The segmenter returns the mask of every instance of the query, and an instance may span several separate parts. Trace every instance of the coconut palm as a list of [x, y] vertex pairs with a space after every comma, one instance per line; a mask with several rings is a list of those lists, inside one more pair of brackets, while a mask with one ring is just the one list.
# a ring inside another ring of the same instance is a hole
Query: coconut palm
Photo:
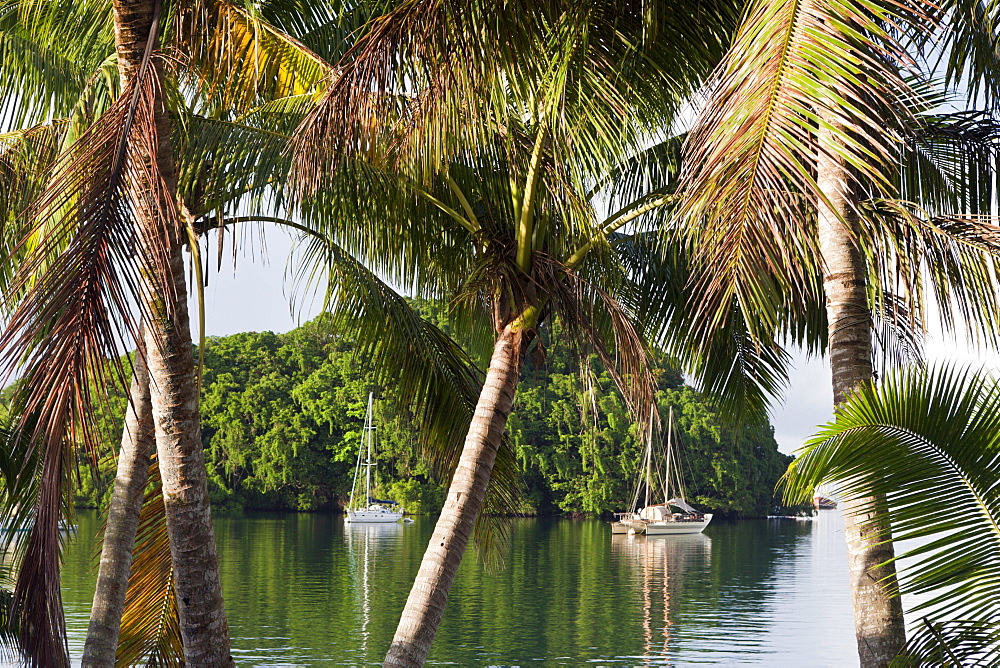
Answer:
[[[253, 16], [237, 4], [221, 2], [202, 4], [196, 21], [182, 11], [171, 26], [167, 39], [193, 45], [182, 74], [188, 79], [200, 77], [197, 111], [179, 103], [181, 95], [172, 96], [180, 216], [188, 224], [189, 240], [213, 228], [222, 232], [227, 226], [254, 221], [283, 224], [315, 236], [315, 232], [281, 217], [280, 188], [288, 167], [283, 151], [289, 133], [309, 107], [309, 90], [329, 69], [321, 56], [275, 26], [290, 24], [320, 52], [335, 53], [344, 45], [330, 37], [350, 28], [363, 13], [335, 16], [316, 4], [307, 13], [293, 3], [256, 3]], [[165, 635], [174, 599], [169, 554], [163, 550], [162, 528], [155, 513], [139, 515], [138, 503], [149, 466], [145, 447], [135, 438], [151, 410], [141, 380], [144, 359], [136, 357], [136, 373], [126, 426], [84, 661], [88, 665], [106, 665], [114, 661], [122, 610], [126, 605], [121, 656], [136, 659], [152, 651], [151, 660], [164, 661], [177, 657], [176, 644]], [[440, 470], [448, 470], [453, 444], [466, 429], [479, 382], [468, 358], [443, 334], [417, 317], [403, 300], [334, 245], [324, 241], [324, 261], [339, 262], [338, 273], [351, 281], [341, 280], [340, 299], [344, 303], [360, 290], [364, 301], [376, 295], [383, 304], [378, 321], [342, 318], [342, 324], [369, 328], [368, 354], [374, 364], [392, 347], [405, 349], [406, 364], [382, 376], [395, 380], [406, 393], [398, 399], [424, 424], [422, 444]], [[59, 149], [51, 147], [44, 160], [31, 161], [30, 179], [13, 174], [6, 181], [11, 193], [25, 191], [22, 205], [7, 199], [12, 215], [33, 199], [51, 177], [49, 166]], [[43, 28], [25, 29], [25, 17], [9, 26], [27, 51], [44, 53], [53, 15], [37, 10], [27, 16]], [[232, 68], [249, 60], [268, 77], [275, 75], [279, 83], [268, 88], [254, 83], [252, 77], [239, 79], [235, 86], [217, 86], [219, 61]], [[67, 24], [84, 23], [89, 17], [68, 10], [90, 8], [70, 4], [60, 8], [42, 4]], [[35, 128], [15, 134], [22, 139], [54, 136]], [[135, 567], [130, 569], [137, 524], [142, 527]], [[80, 125], [100, 114], [84, 102], [66, 108], [92, 112]], [[200, 34], [226, 34], [226, 39], [202, 44]], [[238, 105], [251, 105], [274, 97], [278, 98], [240, 114]], [[85, 72], [66, 79], [85, 82], [97, 78]], [[110, 25], [110, 5], [95, 17]], [[512, 459], [505, 468], [508, 487], [513, 481]], [[80, 92], [67, 85], [66, 98]], [[58, 121], [55, 125], [62, 130], [72, 121]], [[198, 252], [193, 266], [201, 268]], [[93, 61], [107, 68], [100, 56]], [[18, 145], [25, 148], [34, 143], [22, 141]]]
[[[93, 442], [87, 426], [90, 381], [101, 378], [121, 336], [148, 339], [143, 361], [157, 376], [150, 406], [159, 426], [159, 457], [168, 499], [166, 507], [172, 529], [177, 592], [189, 603], [180, 609], [189, 662], [215, 664], [227, 657], [227, 643], [207, 500], [207, 488], [197, 427], [197, 398], [187, 317], [181, 244], [187, 239], [177, 209], [168, 120], [163, 101], [164, 69], [157, 55], [160, 3], [67, 3], [5, 2], [0, 10], [4, 23], [4, 88], [19, 88], [8, 116], [18, 121], [59, 110], [70, 111], [69, 127], [80, 131], [53, 167], [44, 174], [48, 189], [34, 201], [30, 237], [40, 239], [14, 278], [7, 299], [27, 291], [5, 337], [15, 363], [26, 348], [32, 350], [27, 378], [26, 418], [41, 410], [38, 433], [46, 454], [35, 526], [28, 542], [14, 600], [16, 609], [36, 619], [20, 628], [34, 660], [51, 666], [66, 662], [60, 642], [62, 624], [58, 593], [57, 520], [59, 491], [69, 458], [64, 441]], [[216, 21], [237, 9], [226, 2], [175, 8], [175, 35], [202, 29], [200, 21]], [[140, 331], [130, 327], [129, 304], [139, 304], [148, 322]], [[190, 77], [218, 52], [192, 54], [185, 72]], [[139, 231], [139, 259], [131, 257], [130, 223], [146, 221]], [[125, 95], [118, 96], [116, 82], [104, 87], [109, 63], [118, 67]], [[69, 346], [51, 341], [70, 330], [81, 340]], [[80, 34], [85, 44], [62, 46], [67, 34]], [[131, 530], [125, 530], [118, 552], [128, 555]], [[225, 88], [234, 95], [253, 82], [244, 79]], [[224, 52], [232, 65], [248, 54]], [[285, 86], [296, 87], [294, 77], [285, 76]], [[79, 296], [82, 286], [101, 287]], [[47, 334], [32, 341], [31, 329]], [[254, 53], [256, 66], [269, 64]], [[144, 470], [133, 487], [142, 488]], [[141, 412], [145, 402], [132, 403]]]
[[[480, 3], [416, 2], [405, 4], [378, 21], [337, 66], [340, 76], [297, 133], [294, 173], [305, 219], [325, 224], [325, 234], [381, 276], [422, 296], [452, 299], [457, 318], [468, 325], [471, 338], [485, 342], [489, 368], [449, 491], [386, 659], [387, 665], [418, 665], [425, 660], [459, 563], [482, 505], [497, 453], [504, 452], [504, 433], [526, 354], [545, 355], [536, 333], [544, 320], [558, 317], [577, 340], [592, 344], [613, 369], [641, 423], [649, 419], [649, 386], [643, 344], [621, 303], [634, 284], [620, 256], [627, 244], [616, 245], [620, 231], [632, 229], [672, 202], [669, 191], [620, 188], [614, 173], [650, 143], [656, 143], [678, 109], [721, 53], [733, 15], [727, 4], [651, 8], [641, 3]], [[609, 190], [610, 214], [602, 213], [601, 199]], [[359, 304], [359, 310], [378, 311], [377, 304]]]
[[930, 369], [912, 369], [892, 373], [878, 384], [864, 383], [840, 407], [835, 418], [808, 443], [786, 473], [786, 497], [804, 500], [819, 483], [834, 482], [859, 498], [882, 498], [897, 540], [920, 539], [903, 554], [899, 580], [901, 593], [920, 595], [923, 600], [910, 611], [922, 620], [914, 626], [916, 634], [898, 661], [899, 665], [994, 665], [1000, 655], [1000, 611], [995, 593], [1000, 577], [1000, 505], [997, 464], [1000, 457], [1000, 440], [995, 417], [1000, 407], [1000, 384], [986, 372], [941, 366]]
[[[977, 4], [857, 3], [852, 0], [812, 3], [759, 1], [750, 4], [729, 56], [716, 73], [705, 107], [688, 142], [685, 217], [696, 228], [702, 265], [691, 280], [702, 302], [696, 339], [711, 347], [715, 328], [736, 305], [754, 317], [745, 323], [752, 344], [774, 350], [774, 337], [791, 325], [787, 314], [824, 302], [836, 404], [841, 403], [855, 387], [873, 378], [873, 313], [886, 306], [897, 322], [914, 324], [924, 311], [921, 270], [931, 269], [935, 290], [955, 290], [960, 312], [977, 316], [987, 334], [995, 320], [995, 290], [981, 265], [953, 245], [970, 239], [979, 246], [992, 233], [971, 216], [985, 212], [989, 200], [971, 196], [958, 180], [946, 179], [952, 194], [940, 199], [902, 188], [942, 175], [933, 169], [902, 184], [898, 159], [920, 132], [927, 97], [910, 76], [923, 62], [920, 49], [938, 37], [937, 47], [949, 54], [944, 68], [952, 82], [969, 74], [982, 77], [979, 91], [989, 98], [996, 89], [995, 72], [997, 12]], [[902, 611], [893, 595], [892, 546], [873, 500], [850, 500], [847, 529], [859, 651], [864, 666], [887, 665], [904, 642]], [[759, 370], [769, 377], [781, 376], [779, 354], [762, 358]], [[956, 272], [940, 270], [933, 256], [946, 245]], [[937, 299], [950, 325], [953, 302]], [[966, 216], [964, 221], [936, 219], [927, 213]], [[971, 170], [970, 177], [982, 177], [983, 170]], [[891, 241], [904, 228], [904, 240]], [[890, 215], [868, 215], [874, 209]]]

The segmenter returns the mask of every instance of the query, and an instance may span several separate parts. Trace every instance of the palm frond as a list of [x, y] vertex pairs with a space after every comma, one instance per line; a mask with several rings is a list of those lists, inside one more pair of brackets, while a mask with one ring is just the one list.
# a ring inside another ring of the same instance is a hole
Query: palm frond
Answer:
[[995, 418], [1000, 408], [1000, 386], [986, 373], [942, 366], [929, 369], [908, 369], [890, 375], [878, 387], [862, 386], [838, 411], [838, 415], [809, 442], [789, 468], [785, 498], [797, 501], [808, 497], [819, 484], [836, 482], [844, 492], [856, 497], [883, 496], [895, 541], [921, 540], [901, 556], [900, 592], [923, 595], [924, 599], [913, 611], [932, 610], [937, 619], [976, 620], [995, 624], [1000, 617], [1000, 608], [995, 593], [1000, 581], [1000, 487], [996, 482], [1000, 453], [1000, 437]]
[[[753, 334], [765, 338], [777, 328], [773, 317], [783, 299], [796, 308], [807, 303], [817, 267], [805, 259], [818, 257], [810, 227], [817, 202], [826, 201], [816, 181], [814, 165], [818, 151], [845, 162], [859, 183], [877, 195], [892, 192], [885, 170], [896, 154], [901, 131], [909, 126], [910, 102], [916, 95], [892, 63], [905, 59], [886, 26], [927, 24], [931, 20], [909, 4], [881, 5], [844, 0], [754, 0], [748, 9], [731, 51], [717, 71], [702, 111], [688, 138], [681, 188], [685, 196], [679, 217], [687, 223], [703, 267], [693, 273], [692, 293], [702, 295], [701, 318], [709, 327], [734, 299], [755, 316], [748, 324]], [[818, 141], [823, 132], [833, 136], [832, 143]]]
[[994, 0], [949, 0], [939, 4], [949, 17], [942, 24], [940, 43], [947, 46], [939, 49], [940, 57], [935, 69], [944, 72], [946, 83], [954, 88], [965, 87], [965, 93], [972, 101], [982, 103], [995, 110], [1000, 102], [1000, 79], [997, 74], [1000, 70], [1000, 4]]
[[[933, 217], [908, 202], [875, 200], [864, 203], [861, 213], [865, 222], [860, 235], [867, 260], [869, 280], [874, 288], [875, 312], [891, 312], [896, 319], [905, 313], [908, 328], [922, 330], [928, 313], [934, 313], [945, 331], [951, 333], [964, 330], [974, 340], [995, 343], [1000, 321], [1000, 298], [997, 291], [997, 272], [1000, 268], [1000, 229], [991, 218], [979, 216], [953, 216]], [[880, 301], [883, 295], [892, 295], [896, 305]]]
[[397, 401], [415, 415], [421, 428], [421, 439], [440, 479], [450, 479], [452, 465], [460, 452], [482, 382], [482, 375], [458, 345], [437, 328], [421, 318], [397, 293], [356, 260], [334, 244], [313, 236], [306, 250], [308, 257], [301, 280], [314, 280], [320, 267], [326, 271], [327, 306], [336, 316], [339, 329], [351, 333], [358, 344], [357, 354], [359, 361], [376, 373], [379, 382], [397, 387], [399, 391]]
[[965, 215], [978, 216], [992, 214], [996, 195], [1000, 190], [1000, 124], [987, 113], [967, 111], [947, 114], [921, 114], [917, 119], [919, 124], [905, 135], [901, 146], [897, 190], [899, 199], [912, 202], [931, 215]]
[[199, 233], [213, 226], [213, 220], [226, 215], [234, 215], [249, 205], [264, 208], [272, 215], [280, 215], [283, 206], [282, 189], [290, 164], [285, 151], [289, 136], [274, 129], [290, 114], [299, 119], [304, 113], [295, 114], [294, 109], [309, 101], [299, 98], [281, 101], [288, 110], [279, 110], [278, 102], [268, 105], [268, 111], [258, 110], [255, 115], [265, 116], [262, 122], [230, 121], [178, 113], [174, 141], [178, 170], [178, 192], [199, 224]]
[[330, 65], [296, 38], [272, 25], [262, 13], [261, 3], [235, 0], [201, 0], [197, 2], [180, 3], [175, 10], [172, 31], [177, 57], [183, 61], [183, 74], [198, 90], [203, 103], [226, 114], [239, 113], [273, 99], [317, 93], [319, 85], [333, 72]]
[[960, 666], [970, 668], [984, 668], [997, 665], [1000, 660], [1000, 628], [997, 624], [972, 621], [955, 621], [939, 622], [925, 617], [920, 619], [902, 652], [891, 664], [891, 668], [929, 668], [937, 666]]
[[27, 232], [25, 228], [26, 216], [31, 204], [44, 190], [50, 175], [50, 169], [60, 150], [68, 129], [68, 122], [60, 120], [0, 135], [0, 190], [6, 194], [0, 202], [0, 256], [8, 259], [0, 267], [0, 284], [6, 288], [18, 263], [16, 258], [28, 251], [21, 243]]
[[664, 236], [655, 231], [620, 236], [613, 246], [630, 270], [637, 287], [627, 297], [629, 306], [645, 329], [645, 336], [680, 361], [702, 390], [710, 396], [724, 419], [731, 423], [766, 423], [769, 408], [782, 396], [787, 384], [790, 358], [786, 345], [802, 346], [809, 354], [819, 354], [825, 349], [827, 328], [824, 309], [817, 302], [800, 312], [780, 300], [776, 301], [774, 318], [776, 330], [766, 338], [760, 337], [746, 321], [746, 311], [738, 300], [730, 301], [728, 312], [716, 315], [709, 337], [700, 339], [691, 333], [704, 331], [695, 297], [690, 293], [691, 273], [690, 247], [673, 235]]
[[[1, 0], [0, 5], [0, 62], [4, 63], [0, 73], [0, 132], [24, 126], [41, 124], [57, 118], [68, 118], [86, 110], [77, 107], [95, 104], [100, 107], [111, 100], [95, 84], [95, 80], [109, 56], [115, 54], [110, 0]], [[104, 102], [88, 98], [88, 92], [103, 98]], [[113, 93], [116, 82], [108, 81]]]
[[34, 661], [47, 666], [67, 663], [59, 578], [59, 524], [69, 471], [75, 465], [74, 446], [83, 444], [95, 460], [99, 438], [89, 421], [94, 403], [93, 388], [127, 381], [118, 356], [135, 338], [132, 316], [137, 303], [140, 265], [151, 274], [169, 280], [170, 272], [156, 246], [160, 239], [147, 240], [137, 258], [132, 238], [132, 217], [137, 213], [165, 221], [163, 235], [171, 235], [170, 221], [176, 221], [175, 204], [153, 159], [158, 141], [155, 111], [159, 83], [157, 71], [150, 61], [156, 31], [152, 31], [144, 59], [122, 97], [55, 162], [46, 189], [29, 210], [28, 238], [33, 244], [14, 276], [7, 297], [24, 295], [17, 304], [7, 303], [12, 312], [0, 339], [3, 369], [8, 373], [23, 372], [23, 417], [33, 420], [32, 446], [38, 449], [41, 462], [39, 501], [14, 595], [14, 614], [19, 617], [24, 645]]

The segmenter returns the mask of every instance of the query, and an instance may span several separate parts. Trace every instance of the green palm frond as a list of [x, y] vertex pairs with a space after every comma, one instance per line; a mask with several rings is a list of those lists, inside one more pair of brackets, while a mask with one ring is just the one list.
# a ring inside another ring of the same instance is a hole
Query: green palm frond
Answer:
[[183, 665], [183, 651], [176, 600], [173, 584], [172, 561], [166, 523], [165, 510], [158, 467], [155, 461], [150, 465], [149, 486], [143, 500], [127, 588], [116, 659], [116, 666], [146, 665], [167, 667]]
[[[585, 176], [609, 171], [670, 120], [686, 95], [695, 89], [721, 55], [734, 19], [730, 3], [676, 4], [650, 16], [641, 2], [585, 4], [556, 1], [538, 3], [485, 2], [481, 3], [407, 2], [372, 24], [338, 66], [341, 76], [300, 129], [296, 144], [296, 179], [304, 193], [315, 193], [346, 156], [387, 146], [396, 160], [412, 166], [419, 182], [439, 172], [469, 150], [499, 159], [510, 158], [493, 139], [497, 132], [513, 132], [521, 122], [533, 127], [533, 138], [540, 137], [558, 168], [571, 176], [575, 191], [587, 192], [579, 183]], [[690, 43], [692, 50], [677, 50], [669, 44]], [[652, 31], [658, 39], [646, 41]]]
[[817, 485], [834, 482], [854, 498], [880, 496], [885, 499], [895, 541], [921, 540], [901, 556], [900, 591], [925, 596], [913, 611], [932, 611], [935, 619], [976, 620], [995, 624], [1000, 618], [1000, 603], [995, 594], [1000, 582], [1000, 486], [996, 483], [1000, 460], [1000, 434], [995, 420], [1000, 408], [1000, 385], [986, 373], [940, 366], [929, 370], [909, 369], [890, 375], [878, 387], [864, 386], [839, 408], [837, 418], [823, 427], [792, 464], [787, 475], [786, 499], [798, 501], [810, 496]]
[[27, 253], [31, 243], [21, 245], [26, 233], [26, 215], [37, 196], [44, 191], [52, 165], [59, 153], [68, 129], [68, 121], [60, 120], [5, 134], [0, 134], [0, 191], [5, 193], [0, 203], [0, 256], [8, 260], [0, 266], [0, 283], [6, 288], [11, 279], [17, 256]]
[[[922, 330], [928, 313], [934, 313], [945, 332], [963, 331], [974, 340], [995, 344], [1000, 323], [1000, 300], [997, 289], [997, 278], [1000, 267], [1000, 229], [990, 217], [952, 216], [934, 218], [908, 202], [876, 200], [863, 203], [861, 212], [864, 223], [859, 236], [866, 256], [869, 280], [873, 288], [875, 312], [907, 317], [906, 326]], [[890, 294], [897, 304], [884, 303], [880, 298]]]
[[254, 203], [272, 215], [280, 215], [282, 207], [282, 189], [289, 167], [289, 161], [285, 151], [289, 136], [273, 129], [282, 120], [276, 111], [266, 117], [267, 123], [255, 123], [207, 118], [201, 116], [179, 114], [174, 140], [178, 166], [178, 193], [197, 221], [203, 219], [200, 232], [212, 226], [212, 219], [229, 214], [234, 215]]
[[1000, 188], [1000, 122], [983, 112], [966, 111], [946, 114], [921, 114], [918, 119], [918, 125], [907, 133], [902, 144], [899, 175], [896, 191], [899, 199], [913, 202], [932, 215], [962, 214], [967, 215], [988, 215], [993, 213], [994, 199]]
[[1000, 663], [1000, 625], [973, 621], [955, 621], [939, 622], [923, 617], [915, 627], [905, 648], [891, 664], [891, 668], [929, 668], [943, 666], [951, 666], [967, 668], [986, 668]]
[[81, 113], [99, 113], [107, 108], [118, 89], [116, 72], [109, 79], [102, 76], [103, 66], [114, 51], [110, 0], [1, 0], [0, 5], [0, 98], [0, 131], [44, 123], [56, 118], [69, 118]]
[[268, 6], [282, 3], [244, 2], [240, 0], [200, 0], [196, 2], [180, 3], [175, 10], [171, 34], [177, 54], [183, 63], [183, 75], [199, 90], [199, 99], [210, 108], [224, 114], [240, 113], [273, 99], [317, 93], [321, 84], [332, 72], [331, 65], [293, 36], [269, 23], [263, 10]]
[[306, 248], [307, 260], [303, 265], [309, 273], [299, 277], [304, 281], [315, 281], [317, 268], [326, 270], [327, 307], [335, 314], [340, 332], [350, 332], [358, 345], [358, 360], [377, 375], [378, 382], [398, 387], [399, 395], [396, 400], [417, 418], [423, 443], [434, 464], [434, 469], [441, 479], [450, 479], [450, 467], [462, 445], [482, 382], [482, 374], [458, 345], [437, 328], [421, 318], [400, 295], [355, 259], [333, 244], [321, 238], [313, 237]]
[[717, 315], [708, 340], [693, 337], [692, 333], [701, 331], [700, 314], [690, 292], [691, 261], [689, 256], [690, 248], [674, 236], [664, 236], [656, 231], [622, 236], [615, 245], [625, 259], [637, 285], [628, 298], [629, 306], [645, 329], [645, 335], [680, 361], [697, 382], [701, 390], [710, 395], [722, 415], [732, 423], [751, 422], [766, 423], [769, 407], [779, 400], [787, 386], [790, 355], [784, 345], [798, 345], [811, 354], [820, 354], [825, 348], [827, 327], [824, 311], [817, 302], [802, 312], [780, 303], [775, 317], [779, 334], [765, 339], [756, 336], [746, 321], [746, 313], [738, 300], [733, 300], [727, 313]]
[[938, 50], [940, 58], [934, 69], [945, 72], [946, 82], [953, 88], [964, 87], [966, 94], [971, 100], [982, 103], [993, 109], [1000, 105], [1000, 21], [1000, 4], [995, 0], [948, 0], [939, 4], [947, 14], [947, 19], [942, 22], [943, 33], [939, 41], [948, 46]]

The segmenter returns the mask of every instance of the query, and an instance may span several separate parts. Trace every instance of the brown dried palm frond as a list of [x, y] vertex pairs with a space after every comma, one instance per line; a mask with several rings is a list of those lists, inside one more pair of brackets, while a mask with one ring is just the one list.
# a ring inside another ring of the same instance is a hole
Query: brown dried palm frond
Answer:
[[[455, 0], [407, 0], [373, 21], [337, 65], [337, 76], [318, 105], [300, 127], [294, 143], [293, 180], [305, 196], [317, 193], [344, 157], [382, 145], [399, 145], [401, 133], [419, 133], [430, 128], [424, 152], [416, 160], [441, 165], [440, 158], [458, 146], [480, 144], [479, 132], [496, 124], [486, 109], [486, 97], [496, 90], [493, 65], [501, 58], [510, 58], [510, 49], [522, 44], [525, 58], [532, 47], [530, 41], [514, 42], [525, 33], [524, 26], [509, 26], [510, 43], [489, 42], [481, 26], [490, 25], [495, 31], [520, 8], [522, 17], [533, 17], [531, 7], [522, 2], [508, 3], [494, 1], [466, 3]], [[416, 113], [422, 121], [418, 124], [411, 123]]]
[[[141, 68], [117, 102], [54, 163], [48, 185], [29, 210], [28, 236], [16, 250], [27, 249], [5, 297], [12, 313], [0, 339], [0, 368], [25, 375], [19, 387], [26, 417], [34, 421], [31, 443], [40, 453], [41, 466], [39, 498], [14, 594], [13, 614], [19, 619], [23, 647], [36, 665], [61, 666], [67, 663], [60, 592], [59, 523], [69, 468], [73, 466], [75, 446], [83, 446], [96, 458], [99, 437], [88, 420], [95, 403], [93, 388], [127, 383], [118, 355], [135, 341], [134, 315], [144, 302], [139, 296], [140, 272], [147, 271], [166, 295], [172, 282], [163, 247], [168, 235], [178, 234], [175, 203], [154, 159], [158, 138], [155, 116], [159, 97], [159, 76], [151, 57], [156, 34], [153, 30]], [[146, 239], [141, 247], [133, 241], [134, 220], [138, 217], [163, 221], [158, 238]]]
[[143, 664], [149, 666], [166, 667], [183, 665], [183, 649], [173, 581], [172, 561], [166, 523], [165, 509], [158, 466], [154, 459], [150, 466], [148, 487], [140, 515], [121, 624], [116, 660], [116, 666], [131, 666]]
[[[706, 340], [720, 317], [734, 300], [755, 317], [746, 321], [753, 336], [764, 339], [777, 329], [777, 314], [785, 302], [803, 308], [813, 299], [806, 294], [814, 287], [816, 243], [811, 227], [816, 203], [826, 199], [816, 184], [815, 161], [819, 151], [844, 161], [864, 190], [878, 197], [894, 191], [888, 177], [904, 132], [917, 125], [911, 111], [917, 95], [900, 73], [909, 60], [896, 40], [898, 25], [917, 33], [933, 26], [932, 6], [921, 2], [876, 4], [855, 0], [753, 0], [729, 54], [717, 70], [702, 111], [688, 138], [682, 183], [685, 198], [680, 217], [688, 224], [701, 266], [692, 273], [691, 293], [699, 295], [702, 327], [691, 334]], [[818, 141], [823, 132], [834, 136], [832, 142]]]

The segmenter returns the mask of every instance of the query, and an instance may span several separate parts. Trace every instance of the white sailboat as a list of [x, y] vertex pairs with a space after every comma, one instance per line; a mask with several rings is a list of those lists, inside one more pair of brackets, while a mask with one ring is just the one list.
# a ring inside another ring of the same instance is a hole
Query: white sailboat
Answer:
[[[673, 407], [669, 410], [663, 492], [664, 503], [650, 504], [653, 486], [652, 473], [652, 453], [653, 430], [652, 423], [650, 427], [645, 456], [645, 501], [642, 509], [634, 513], [618, 513], [619, 519], [612, 524], [612, 533], [637, 533], [649, 535], [676, 535], [701, 533], [714, 516], [710, 513], [702, 514], [686, 502], [681, 468], [674, 441]], [[637, 502], [639, 489], [637, 488], [635, 501]]]
[[[395, 502], [376, 499], [371, 496], [373, 456], [376, 429], [373, 414], [373, 393], [369, 393], [367, 412], [350, 499], [348, 504], [346, 522], [351, 523], [381, 523], [398, 522], [403, 516], [404, 512]], [[364, 496], [358, 499], [359, 480], [362, 468], [364, 468]]]

